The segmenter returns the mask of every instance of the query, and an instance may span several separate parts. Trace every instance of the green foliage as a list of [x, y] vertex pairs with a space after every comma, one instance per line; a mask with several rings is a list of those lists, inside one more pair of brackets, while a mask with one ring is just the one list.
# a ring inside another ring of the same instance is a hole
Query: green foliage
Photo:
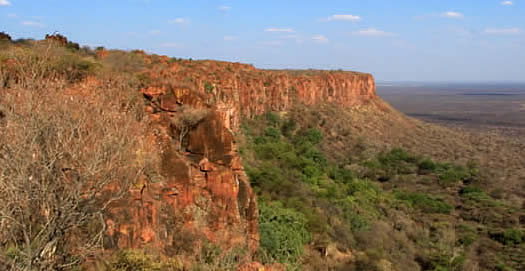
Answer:
[[289, 119], [284, 121], [281, 127], [282, 134], [286, 137], [290, 137], [296, 129], [297, 127], [297, 122], [293, 119]]
[[468, 171], [465, 167], [457, 165], [447, 164], [440, 164], [439, 166], [438, 164], [439, 179], [439, 183], [444, 186], [448, 186], [456, 183], [460, 181], [468, 179], [470, 175]]
[[496, 231], [489, 232], [489, 234], [490, 238], [499, 242], [507, 246], [519, 245], [523, 243], [525, 243], [525, 233], [518, 229], [512, 228], [510, 228], [503, 231], [500, 230]]
[[390, 152], [384, 153], [379, 154], [378, 159], [383, 165], [391, 166], [395, 166], [402, 162], [412, 163], [417, 162], [418, 158], [410, 154], [406, 151], [402, 149], [398, 148], [393, 148]]
[[412, 192], [396, 192], [396, 198], [400, 200], [404, 201], [408, 203], [413, 207], [422, 211], [425, 213], [434, 213], [449, 214], [453, 210], [452, 206], [440, 199], [434, 198], [422, 193]]
[[312, 144], [315, 145], [319, 144], [323, 140], [323, 136], [321, 132], [317, 129], [313, 128], [306, 131], [305, 135], [305, 139]]
[[267, 127], [264, 132], [264, 136], [268, 138], [272, 141], [276, 141], [280, 140], [281, 136], [281, 131], [278, 129], [274, 127]]
[[421, 173], [422, 170], [423, 171], [433, 172], [434, 171], [437, 169], [437, 165], [435, 162], [430, 159], [426, 158], [427, 159], [423, 159], [420, 163], [419, 161], [418, 167]]
[[472, 203], [477, 204], [481, 204], [487, 206], [497, 206], [498, 202], [496, 201], [487, 194], [481, 189], [479, 187], [473, 186], [466, 186], [460, 190], [460, 196], [464, 199]]
[[[323, 136], [320, 129], [299, 127], [294, 119], [281, 119], [278, 114], [268, 113], [254, 121], [245, 123], [243, 127], [249, 143], [242, 147], [245, 156], [246, 170], [254, 188], [264, 202], [272, 203], [272, 209], [277, 201], [279, 206], [293, 210], [304, 217], [306, 229], [315, 236], [333, 236], [334, 241], [342, 244], [342, 247], [351, 247], [353, 240], [352, 232], [360, 232], [369, 229], [370, 221], [381, 216], [380, 205], [391, 200], [387, 194], [383, 192], [369, 181], [355, 178], [353, 173], [341, 166], [327, 160], [325, 156], [318, 147], [322, 142]], [[336, 220], [328, 218], [336, 215], [342, 220]]]
[[214, 86], [210, 83], [209, 82], [205, 82], [204, 84], [204, 88], [207, 93], [212, 93], [214, 89]]
[[515, 270], [503, 263], [500, 263], [496, 265], [496, 270], [499, 271], [513, 271]]
[[444, 163], [436, 162], [430, 159], [412, 154], [400, 148], [395, 148], [387, 152], [379, 153], [375, 159], [366, 160], [363, 164], [368, 170], [365, 176], [382, 182], [389, 181], [397, 176], [417, 174], [417, 176], [427, 176], [432, 180], [436, 180], [441, 186], [446, 187], [454, 185], [461, 181], [468, 182], [476, 178], [479, 172], [475, 163], [470, 162], [467, 167], [450, 163]]
[[457, 244], [466, 247], [468, 247], [478, 239], [478, 236], [475, 230], [475, 229], [470, 226], [465, 224], [462, 224], [457, 227], [456, 232], [458, 236]]
[[505, 244], [508, 245], [521, 244], [524, 240], [525, 236], [520, 230], [516, 229], [507, 229], [503, 234], [503, 239]]
[[284, 208], [281, 202], [274, 202], [270, 205], [260, 201], [259, 208], [260, 213], [259, 220], [259, 229], [261, 237], [260, 246], [271, 258], [279, 262], [284, 263], [295, 264], [304, 251], [304, 245], [308, 243], [311, 239], [311, 235], [306, 227], [307, 221], [304, 215], [292, 209]]
[[277, 113], [273, 112], [267, 112], [264, 117], [265, 117], [268, 126], [269, 125], [274, 127], [278, 127], [279, 126], [281, 121], [280, 117]]

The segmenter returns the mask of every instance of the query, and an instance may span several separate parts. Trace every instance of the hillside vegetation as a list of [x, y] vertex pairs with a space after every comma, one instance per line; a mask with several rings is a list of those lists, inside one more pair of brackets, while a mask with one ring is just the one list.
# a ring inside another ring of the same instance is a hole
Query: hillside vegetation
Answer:
[[[234, 133], [244, 169], [258, 197], [254, 209], [258, 211], [259, 246], [253, 255], [244, 248], [225, 248], [213, 243], [210, 238], [181, 231], [167, 252], [145, 245], [140, 248], [109, 243], [108, 209], [133, 191], [140, 193], [149, 185], [161, 183], [160, 165], [182, 176], [177, 165], [159, 161], [170, 155], [207, 174], [211, 172], [197, 154], [190, 153], [187, 146], [192, 133], [206, 120], [221, 97], [215, 82], [203, 84], [205, 93], [216, 95], [204, 103], [208, 107], [196, 109], [175, 101], [179, 116], [170, 111], [168, 143], [177, 147], [165, 150], [154, 138], [163, 132], [153, 124], [155, 111], [170, 103], [150, 107], [157, 101], [141, 93], [141, 89], [157, 85], [170, 63], [184, 62], [182, 72], [205, 71], [212, 61], [193, 61], [146, 54], [140, 50], [130, 52], [82, 47], [60, 36], [51, 36], [44, 41], [0, 39], [0, 270], [98, 270], [261, 270], [263, 264], [267, 270], [429, 270], [433, 271], [488, 270], [511, 271], [525, 270], [525, 168], [522, 155], [523, 143], [499, 137], [459, 132], [407, 118], [380, 100], [361, 106], [345, 108], [331, 104], [305, 105], [298, 102], [287, 112], [269, 112], [242, 120], [240, 129]], [[171, 82], [175, 85], [200, 85], [194, 78], [186, 78], [184, 82]], [[205, 216], [201, 213], [176, 214], [180, 216]], [[172, 222], [170, 230], [181, 229]], [[309, 72], [289, 71], [306, 76]]]
[[[282, 116], [271, 112], [254, 120], [247, 120], [244, 127], [245, 143], [242, 151], [249, 176], [262, 204], [260, 220], [261, 230], [261, 255], [307, 270], [321, 270], [326, 267], [341, 270], [522, 270], [524, 264], [523, 219], [523, 210], [502, 200], [503, 190], [487, 192], [488, 173], [472, 160], [464, 164], [440, 161], [399, 148], [393, 148], [377, 152], [363, 142], [357, 142], [356, 150], [346, 153], [347, 157], [341, 160], [342, 150], [326, 152], [331, 143], [325, 143], [328, 125], [323, 120], [323, 112], [315, 109], [302, 108]], [[289, 223], [299, 227], [289, 231], [283, 231]], [[285, 240], [296, 240], [290, 243], [279, 242], [275, 235]], [[270, 220], [276, 214], [288, 219]], [[269, 205], [272, 212], [264, 211]]]

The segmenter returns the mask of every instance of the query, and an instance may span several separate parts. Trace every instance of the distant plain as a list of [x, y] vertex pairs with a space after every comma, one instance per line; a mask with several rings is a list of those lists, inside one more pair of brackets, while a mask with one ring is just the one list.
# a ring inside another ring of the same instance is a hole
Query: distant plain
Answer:
[[446, 83], [384, 83], [378, 83], [377, 90], [379, 95], [394, 107], [409, 116], [429, 122], [442, 124], [455, 127], [488, 131], [496, 131], [505, 135], [523, 137], [525, 136], [525, 83]]

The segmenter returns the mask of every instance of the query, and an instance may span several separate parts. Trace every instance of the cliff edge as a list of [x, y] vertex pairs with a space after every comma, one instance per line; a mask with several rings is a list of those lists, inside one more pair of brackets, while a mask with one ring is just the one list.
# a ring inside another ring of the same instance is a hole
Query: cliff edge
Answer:
[[[146, 182], [112, 210], [112, 218], [108, 221], [110, 241], [116, 247], [144, 247], [151, 246], [161, 249], [166, 255], [177, 254], [176, 247], [186, 246], [199, 236], [205, 236], [207, 240], [226, 249], [241, 247], [253, 252], [257, 249], [259, 240], [257, 202], [243, 168], [234, 135], [238, 132], [242, 118], [251, 118], [269, 111], [286, 111], [298, 103], [309, 105], [333, 103], [346, 107], [366, 105], [378, 100], [372, 75], [354, 72], [305, 70], [299, 71], [259, 70], [250, 65], [212, 61], [170, 60], [166, 58], [155, 59], [143, 54], [149, 63], [158, 62], [141, 75], [150, 83], [141, 90], [146, 100], [148, 113], [158, 128], [156, 143], [162, 145], [163, 150], [161, 165], [163, 180], [155, 183]], [[185, 108], [207, 111], [206, 117], [193, 126], [187, 136], [181, 137], [181, 129], [173, 120], [181, 117]]]

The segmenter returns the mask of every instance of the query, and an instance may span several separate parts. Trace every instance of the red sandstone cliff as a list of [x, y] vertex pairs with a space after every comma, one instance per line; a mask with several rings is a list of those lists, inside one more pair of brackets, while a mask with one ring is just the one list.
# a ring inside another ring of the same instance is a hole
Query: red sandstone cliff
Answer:
[[[145, 74], [150, 80], [150, 86], [141, 90], [148, 102], [147, 110], [155, 121], [158, 131], [155, 142], [164, 148], [161, 163], [161, 181], [146, 180], [134, 190], [129, 198], [124, 199], [112, 209], [111, 219], [107, 220], [110, 243], [115, 247], [153, 247], [168, 255], [178, 253], [181, 246], [188, 247], [188, 242], [200, 242], [198, 236], [203, 236], [224, 248], [245, 247], [253, 252], [257, 248], [259, 239], [257, 226], [258, 216], [256, 199], [242, 166], [233, 134], [239, 131], [240, 120], [270, 111], [285, 111], [298, 103], [308, 104], [333, 103], [349, 107], [371, 103], [377, 99], [374, 80], [370, 74], [336, 71], [281, 71], [259, 70], [249, 65], [210, 61], [183, 61], [169, 62], [164, 58]], [[178, 129], [171, 120], [178, 115], [182, 104], [196, 108], [205, 108], [211, 113], [190, 132], [184, 141], [184, 151], [178, 151], [178, 138], [174, 135]]]
[[145, 90], [145, 93], [153, 93], [161, 97], [161, 105], [164, 110], [173, 110], [174, 101], [182, 96], [187, 91], [202, 96], [206, 105], [214, 105], [225, 120], [224, 125], [233, 131], [237, 131], [241, 117], [251, 117], [269, 111], [285, 111], [297, 103], [303, 103], [309, 105], [321, 103], [334, 103], [349, 107], [363, 105], [373, 101], [377, 98], [373, 76], [369, 74], [355, 72], [310, 70], [298, 71], [259, 70], [250, 65], [235, 63], [208, 61], [183, 61], [158, 66], [148, 73], [153, 81], [152, 88]]

